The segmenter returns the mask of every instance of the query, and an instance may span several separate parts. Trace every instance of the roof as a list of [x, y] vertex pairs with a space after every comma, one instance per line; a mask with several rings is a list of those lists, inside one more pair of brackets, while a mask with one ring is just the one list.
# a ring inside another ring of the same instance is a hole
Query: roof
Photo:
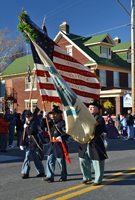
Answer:
[[[100, 46], [99, 44], [87, 46], [85, 46], [86, 44], [102, 42], [107, 43], [110, 41], [110, 44], [113, 45], [112, 39], [110, 37], [107, 33], [100, 35], [89, 37], [88, 38], [73, 34], [70, 33], [66, 34], [63, 32], [59, 32], [63, 34], [63, 36], [69, 40], [79, 48], [77, 49], [79, 49], [91, 58], [93, 59], [84, 64], [85, 65], [96, 65], [94, 64], [103, 65], [109, 67], [113, 67], [131, 70], [131, 63], [128, 63], [127, 61], [127, 57], [126, 50], [130, 49], [131, 43], [131, 42], [120, 43], [115, 45], [114, 47], [111, 47], [112, 52], [112, 56], [111, 59], [105, 58], [100, 57]], [[2, 72], [0, 76], [12, 75], [26, 73], [28, 72], [28, 65], [30, 65], [31, 72], [33, 70], [34, 66], [33, 59], [31, 54], [30, 54], [23, 57], [19, 58], [14, 61]], [[125, 52], [118, 53], [123, 49]], [[115, 50], [119, 52], [114, 53]]]
[[[81, 37], [81, 36], [68, 33], [69, 34], [66, 34], [64, 33], [65, 36], [69, 38], [73, 42], [92, 58], [94, 60], [95, 60], [98, 65], [103, 65], [113, 67], [126, 69], [130, 70], [132, 65], [125, 60], [125, 55], [123, 54], [119, 55], [113, 52], [112, 53], [112, 57], [111, 59], [105, 58], [100, 57], [100, 45], [86, 46], [83, 45], [90, 41], [95, 43], [99, 41], [102, 41], [103, 38], [106, 38], [104, 37], [109, 35], [108, 34], [104, 34], [96, 36], [94, 36], [90, 38]], [[95, 63], [91, 61], [89, 61], [84, 65], [93, 64]], [[114, 47], [111, 47], [111, 51], [113, 49]], [[130, 43], [128, 43], [127, 45], [128, 47]], [[123, 46], [122, 43], [121, 44], [120, 42], [121, 46]]]
[[87, 38], [87, 41], [83, 43], [85, 44], [83, 45], [87, 45], [88, 44], [101, 42], [102, 40], [106, 35], [106, 32], [105, 34], [94, 36]]
[[33, 70], [34, 66], [32, 55], [33, 54], [28, 54], [30, 55], [27, 55], [23, 57], [18, 58], [11, 63], [5, 70], [3, 70], [0, 76], [11, 75], [24, 73], [28, 72], [28, 64], [30, 67], [31, 71]]
[[115, 46], [110, 49], [113, 51], [126, 50], [130, 49], [131, 45], [131, 42], [126, 42], [122, 43], [119, 43], [115, 45]]

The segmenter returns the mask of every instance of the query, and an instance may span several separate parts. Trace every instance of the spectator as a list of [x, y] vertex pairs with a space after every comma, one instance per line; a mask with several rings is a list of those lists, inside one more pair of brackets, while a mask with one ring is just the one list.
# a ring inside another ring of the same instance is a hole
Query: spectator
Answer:
[[21, 120], [21, 115], [22, 114], [18, 113], [16, 115], [16, 123], [17, 137], [17, 146], [19, 147], [20, 143], [21, 135], [22, 137], [23, 128], [23, 124]]
[[124, 113], [122, 116], [122, 120], [119, 122], [121, 122], [121, 126], [123, 130], [123, 138], [126, 138], [127, 136], [127, 124], [126, 115]]
[[133, 140], [134, 136], [134, 130], [133, 126], [134, 122], [134, 118], [131, 114], [131, 110], [128, 110], [128, 113], [126, 117], [127, 121], [128, 137], [128, 140]]
[[107, 138], [112, 139], [117, 138], [121, 137], [120, 136], [117, 129], [114, 124], [115, 123], [111, 117], [111, 113], [110, 115], [109, 113], [106, 119], [107, 123], [108, 123], [107, 128]]
[[2, 114], [0, 117], [0, 148], [1, 152], [8, 152], [6, 151], [8, 136], [8, 129], [9, 121], [8, 123], [6, 119], [3, 119], [4, 115]]
[[[40, 138], [43, 143], [47, 143], [49, 140], [48, 141], [48, 136], [47, 125], [45, 116], [43, 114], [43, 116], [40, 121], [40, 125], [39, 134]], [[48, 121], [49, 120], [51, 120], [50, 116], [49, 118], [49, 113], [47, 116]]]
[[36, 107], [34, 112], [33, 115], [33, 119], [36, 123], [39, 130], [40, 122], [40, 118], [38, 114], [39, 114], [40, 109], [37, 107]]
[[22, 118], [21, 121], [23, 124], [24, 126], [25, 120], [25, 114], [26, 110], [24, 110], [22, 114]]
[[120, 120], [121, 122], [120, 118], [120, 114], [119, 112], [115, 120], [117, 121], [117, 128], [119, 133], [120, 133], [122, 129], [121, 124]]
[[16, 116], [16, 109], [14, 109], [13, 114], [10, 114], [10, 108], [8, 107], [7, 106], [5, 110], [6, 112], [4, 117], [9, 123], [8, 127], [9, 133], [9, 146], [7, 147], [12, 148], [14, 148], [13, 141], [14, 133], [16, 122], [15, 118]]
[[43, 117], [43, 111], [40, 111], [39, 118], [41, 122], [41, 118]]

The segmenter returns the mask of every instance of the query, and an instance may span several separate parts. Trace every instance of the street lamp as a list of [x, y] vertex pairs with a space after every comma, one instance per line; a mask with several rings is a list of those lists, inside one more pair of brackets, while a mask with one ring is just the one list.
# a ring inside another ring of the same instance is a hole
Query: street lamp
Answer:
[[119, 1], [119, 0], [116, 1], [122, 6], [122, 7], [131, 18], [131, 66], [132, 82], [132, 113], [135, 114], [135, 67], [134, 62], [135, 58], [134, 47], [134, 0], [131, 0], [131, 16], [126, 9], [124, 7]]

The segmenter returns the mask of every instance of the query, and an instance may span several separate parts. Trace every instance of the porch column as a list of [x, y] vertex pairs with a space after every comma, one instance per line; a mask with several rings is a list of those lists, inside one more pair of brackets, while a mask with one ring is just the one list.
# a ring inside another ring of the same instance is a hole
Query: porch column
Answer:
[[123, 114], [121, 113], [122, 111], [122, 104], [121, 106], [122, 103], [121, 98], [122, 97], [118, 96], [116, 98], [116, 117], [118, 114], [119, 113]]

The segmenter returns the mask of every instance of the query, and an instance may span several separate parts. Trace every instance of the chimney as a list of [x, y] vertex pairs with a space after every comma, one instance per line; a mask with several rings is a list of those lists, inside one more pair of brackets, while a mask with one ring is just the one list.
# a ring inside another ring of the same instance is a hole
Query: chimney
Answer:
[[121, 41], [117, 35], [113, 40], [115, 44], [121, 43]]
[[65, 33], [69, 33], [69, 24], [68, 26], [67, 21], [63, 21], [61, 25], [59, 26], [59, 30], [64, 32]]

